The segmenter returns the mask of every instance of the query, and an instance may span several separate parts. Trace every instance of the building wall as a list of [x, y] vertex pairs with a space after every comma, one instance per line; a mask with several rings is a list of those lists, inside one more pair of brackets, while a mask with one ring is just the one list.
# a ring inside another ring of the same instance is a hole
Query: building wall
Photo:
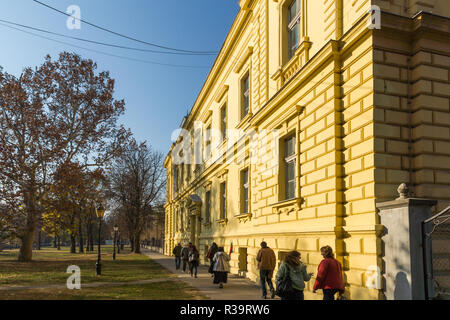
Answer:
[[[264, 240], [274, 249], [280, 261], [286, 251], [299, 250], [310, 272], [317, 272], [317, 267], [322, 258], [319, 249], [326, 244], [332, 246], [343, 265], [348, 297], [352, 299], [382, 299], [382, 263], [381, 227], [375, 203], [397, 197], [396, 189], [401, 182], [412, 183], [415, 196], [439, 199], [439, 207], [446, 205], [450, 188], [448, 179], [449, 107], [449, 36], [448, 19], [422, 13], [414, 19], [409, 18], [419, 7], [418, 1], [392, 1], [344, 0], [304, 1], [303, 41], [295, 56], [289, 62], [283, 57], [282, 44], [281, 17], [286, 0], [241, 1], [241, 8], [215, 64], [183, 128], [192, 132], [195, 121], [201, 121], [204, 130], [210, 123], [213, 128], [220, 128], [220, 108], [227, 102], [228, 129], [273, 133], [249, 145], [247, 139], [233, 140], [230, 136], [225, 144], [218, 138], [212, 140], [215, 157], [198, 165], [179, 192], [174, 192], [172, 153], [184, 140], [173, 145], [165, 163], [168, 179], [166, 214], [166, 253], [170, 254], [175, 243], [193, 241], [197, 244], [204, 259], [208, 246], [214, 241], [224, 246], [227, 253], [233, 245], [231, 271], [258, 281], [256, 257], [260, 242]], [[279, 181], [280, 139], [292, 133], [297, 137], [296, 198], [290, 201], [282, 201], [283, 186]], [[205, 223], [205, 205], [200, 207], [200, 215], [189, 222], [187, 213], [192, 204], [188, 197], [196, 193], [204, 202], [206, 190], [211, 192], [211, 223]], [[240, 121], [240, 79], [249, 69], [251, 80], [251, 98], [250, 115]], [[243, 214], [240, 203], [240, 171], [249, 167], [250, 177], [250, 214]], [[379, 4], [387, 13], [382, 13], [382, 30], [367, 29], [369, 17], [366, 13], [372, 4]], [[227, 220], [220, 220], [220, 184], [227, 181]], [[311, 293], [314, 279], [307, 284], [305, 295], [307, 299], [320, 299], [322, 295]], [[446, 14], [439, 1], [420, 1], [420, 6], [429, 3], [436, 11]], [[247, 271], [241, 271], [245, 258], [238, 253], [246, 248]], [[180, 228], [179, 211], [184, 210], [184, 228]], [[226, 159], [225, 163], [214, 162], [216, 158]], [[259, 161], [251, 162], [255, 153]]]

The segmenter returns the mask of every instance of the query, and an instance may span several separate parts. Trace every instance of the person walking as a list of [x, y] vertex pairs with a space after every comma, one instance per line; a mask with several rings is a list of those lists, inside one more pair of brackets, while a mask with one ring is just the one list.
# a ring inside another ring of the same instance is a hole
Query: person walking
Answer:
[[214, 276], [214, 272], [213, 270], [214, 266], [214, 262], [213, 260], [214, 256], [218, 251], [218, 247], [216, 243], [214, 242], [213, 242], [209, 250], [208, 249], [207, 258], [208, 258], [210, 262], [210, 266], [208, 272], [213, 276]]
[[318, 267], [318, 272], [315, 283], [313, 289], [313, 294], [319, 289], [323, 289], [323, 300], [335, 300], [334, 296], [338, 291], [341, 296], [345, 290], [345, 285], [343, 280], [342, 271], [342, 267], [340, 262], [334, 258], [333, 249], [329, 246], [325, 246], [320, 249], [322, 255], [324, 259], [320, 263]]
[[213, 283], [215, 284], [219, 284], [219, 288], [223, 288], [223, 284], [228, 282], [227, 281], [227, 276], [230, 271], [230, 267], [229, 263], [230, 259], [229, 255], [226, 254], [223, 247], [219, 247], [217, 253], [216, 253], [213, 258], [214, 264], [213, 272], [214, 270], [214, 278]]
[[277, 273], [276, 278], [277, 283], [282, 280], [289, 276], [292, 283], [292, 287], [293, 291], [286, 296], [281, 298], [281, 300], [304, 300], [304, 294], [305, 282], [309, 281], [314, 273], [307, 273], [305, 265], [300, 261], [301, 255], [298, 251], [290, 251], [286, 256], [284, 260], [280, 266]]
[[173, 253], [175, 257], [175, 262], [176, 270], [178, 270], [180, 269], [181, 259], [181, 255], [182, 247], [180, 243], [178, 243], [177, 246], [174, 247], [173, 252]]
[[189, 253], [189, 262], [190, 272], [191, 278], [194, 274], [196, 279], [197, 277], [199, 261], [199, 252], [196, 247], [197, 246], [193, 245], [190, 250]]
[[186, 245], [182, 248], [181, 253], [181, 258], [183, 263], [183, 267], [182, 268], [183, 272], [186, 272], [186, 266], [190, 263], [188, 262], [189, 256], [189, 247], [190, 246]]
[[262, 298], [265, 299], [267, 298], [267, 294], [266, 281], [268, 285], [271, 293], [272, 300], [275, 296], [275, 292], [274, 287], [272, 282], [273, 274], [276, 264], [276, 259], [275, 254], [273, 250], [267, 246], [267, 243], [263, 241], [261, 244], [261, 248], [258, 253], [256, 259], [258, 262], [258, 267], [260, 271], [260, 281], [262, 292]]

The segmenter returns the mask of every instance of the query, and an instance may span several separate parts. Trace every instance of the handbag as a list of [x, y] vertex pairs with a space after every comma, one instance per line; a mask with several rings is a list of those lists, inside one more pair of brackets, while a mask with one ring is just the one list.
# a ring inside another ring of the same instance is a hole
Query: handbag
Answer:
[[276, 290], [276, 295], [283, 298], [288, 296], [294, 292], [294, 290], [292, 286], [292, 281], [290, 277], [290, 270], [286, 263], [286, 266], [288, 270], [285, 277], [277, 281]]
[[214, 267], [214, 263], [213, 263], [211, 264], [210, 265], [208, 271], [208, 273], [213, 274], [214, 273], [213, 269]]

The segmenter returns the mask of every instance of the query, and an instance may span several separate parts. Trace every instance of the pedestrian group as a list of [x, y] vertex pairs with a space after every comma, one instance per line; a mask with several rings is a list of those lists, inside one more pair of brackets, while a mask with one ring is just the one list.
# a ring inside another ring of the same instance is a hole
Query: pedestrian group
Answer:
[[[288, 252], [285, 256], [279, 267], [275, 277], [276, 285], [276, 290], [272, 281], [276, 264], [276, 257], [274, 251], [263, 241], [256, 258], [260, 272], [260, 284], [262, 291], [262, 298], [267, 299], [267, 284], [270, 291], [270, 296], [272, 299], [277, 295], [283, 300], [304, 300], [304, 296], [305, 282], [309, 282], [314, 273], [308, 273], [306, 267], [301, 260], [301, 254], [297, 251]], [[319, 264], [316, 278], [313, 288], [313, 294], [319, 289], [323, 291], [323, 300], [334, 300], [336, 293], [339, 293], [339, 299], [343, 299], [343, 295], [345, 290], [345, 286], [342, 275], [342, 267], [340, 262], [334, 258], [333, 249], [329, 246], [325, 246], [320, 249], [323, 259]], [[213, 278], [213, 283], [218, 284], [220, 289], [227, 283], [228, 275], [230, 271], [230, 256], [224, 252], [224, 247], [220, 247], [214, 242], [209, 249], [207, 255], [207, 259], [209, 259], [209, 267], [208, 271]], [[195, 245], [191, 243], [187, 244], [183, 247], [179, 242], [172, 251], [175, 257], [175, 265], [177, 270], [181, 270], [181, 262], [183, 272], [190, 272], [191, 277], [197, 278], [199, 261], [199, 252]]]

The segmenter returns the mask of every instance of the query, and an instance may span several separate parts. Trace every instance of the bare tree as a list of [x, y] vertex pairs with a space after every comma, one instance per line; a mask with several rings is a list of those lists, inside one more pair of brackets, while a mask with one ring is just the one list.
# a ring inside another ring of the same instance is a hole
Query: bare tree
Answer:
[[110, 194], [111, 200], [115, 203], [117, 208], [116, 213], [123, 221], [130, 236], [130, 242], [135, 253], [140, 253], [140, 239], [142, 231], [151, 220], [154, 213], [153, 206], [156, 205], [162, 196], [166, 184], [163, 163], [163, 154], [155, 151], [144, 142], [138, 146], [136, 142], [132, 142], [128, 146], [124, 153], [115, 160], [109, 172], [110, 188]]

